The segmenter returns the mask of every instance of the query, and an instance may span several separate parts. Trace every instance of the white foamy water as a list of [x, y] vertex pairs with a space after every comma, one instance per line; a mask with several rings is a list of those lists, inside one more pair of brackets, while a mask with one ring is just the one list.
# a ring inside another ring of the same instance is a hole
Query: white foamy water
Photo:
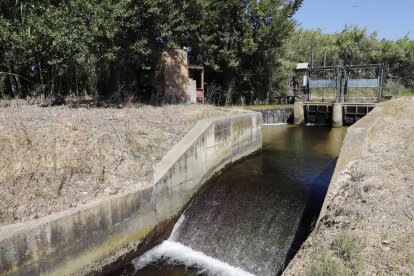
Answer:
[[263, 123], [263, 125], [268, 126], [277, 126], [288, 125], [288, 123], [275, 123], [271, 124]]
[[170, 241], [177, 241], [179, 234], [180, 228], [181, 230], [181, 225], [182, 225], [185, 219], [185, 217], [184, 213], [183, 213], [175, 224], [171, 233], [168, 239]]
[[209, 275], [236, 276], [249, 276], [254, 275], [243, 270], [232, 266], [226, 263], [211, 257], [199, 251], [196, 251], [180, 243], [176, 242], [182, 225], [185, 220], [185, 216], [183, 213], [174, 226], [172, 231], [168, 240], [150, 250], [132, 261], [133, 264], [136, 271], [140, 270], [151, 264], [161, 259], [165, 260], [170, 264], [175, 264], [184, 265], [187, 267], [194, 267], [198, 268], [200, 273], [205, 273]]
[[163, 242], [163, 243], [147, 252], [140, 257], [133, 260], [132, 263], [137, 271], [158, 260], [163, 259], [167, 260], [168, 263], [184, 265], [188, 267], [195, 267], [199, 269], [201, 273], [205, 273], [209, 275], [238, 276], [250, 276], [255, 275], [235, 267], [221, 261], [208, 256], [201, 252], [192, 249], [177, 242], [168, 240]]

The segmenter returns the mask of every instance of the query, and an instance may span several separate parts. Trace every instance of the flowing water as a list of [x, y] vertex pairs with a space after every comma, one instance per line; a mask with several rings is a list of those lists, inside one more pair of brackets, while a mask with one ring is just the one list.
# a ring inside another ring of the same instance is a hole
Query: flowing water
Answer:
[[346, 130], [346, 128], [335, 129], [312, 126], [302, 127], [285, 125], [287, 126], [263, 126], [263, 152], [238, 163], [223, 173], [208, 185], [203, 192], [197, 195], [175, 225], [169, 239], [135, 260], [124, 269], [124, 274], [139, 275], [278, 275], [283, 270], [307, 236], [311, 227], [318, 215], [330, 181]]
[[293, 107], [291, 108], [276, 109], [262, 110], [257, 110], [257, 112], [261, 112], [263, 116], [263, 124], [268, 125], [278, 125], [293, 122], [293, 114], [294, 112]]

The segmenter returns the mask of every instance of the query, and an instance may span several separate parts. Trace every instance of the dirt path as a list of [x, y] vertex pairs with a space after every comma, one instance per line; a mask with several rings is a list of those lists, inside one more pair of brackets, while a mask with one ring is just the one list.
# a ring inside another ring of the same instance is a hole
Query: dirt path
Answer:
[[283, 275], [414, 275], [414, 120], [414, 98], [403, 98], [382, 104], [384, 110], [383, 115], [376, 126], [376, 130], [367, 150], [360, 159], [350, 162], [345, 170], [341, 172], [332, 196], [333, 200], [329, 203], [326, 215], [305, 243], [295, 258], [288, 267]]
[[212, 106], [187, 105], [160, 107], [144, 106], [137, 108], [109, 109], [73, 109], [65, 107], [52, 107], [44, 108], [33, 106], [0, 108], [0, 226], [7, 224], [33, 219], [90, 202], [96, 199], [109, 196], [142, 186], [151, 184], [154, 166], [195, 124], [199, 119], [224, 115], [225, 111], [219, 111]]

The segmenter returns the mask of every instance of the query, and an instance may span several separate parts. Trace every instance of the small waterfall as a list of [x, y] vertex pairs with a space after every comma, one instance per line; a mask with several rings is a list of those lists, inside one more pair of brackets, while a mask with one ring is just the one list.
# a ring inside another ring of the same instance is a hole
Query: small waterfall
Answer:
[[168, 263], [173, 264], [185, 265], [187, 267], [196, 267], [200, 268], [199, 273], [211, 275], [241, 276], [252, 276], [254, 275], [239, 268], [232, 267], [230, 265], [206, 255], [200, 251], [196, 251], [178, 242], [168, 240], [149, 251], [142, 256], [134, 260], [133, 263], [136, 270], [142, 269], [152, 263], [162, 259], [166, 259]]
[[284, 169], [276, 170], [271, 167], [269, 171], [263, 163], [263, 156], [257, 156], [233, 167], [233, 172], [227, 171], [220, 176], [218, 183], [209, 187], [193, 199], [190, 205], [176, 223], [168, 240], [133, 261], [134, 268], [138, 271], [149, 265], [166, 264], [194, 268], [203, 275], [221, 275], [225, 276], [238, 275], [261, 275], [265, 276], [276, 275], [281, 271], [297, 235], [305, 208], [309, 199], [310, 189], [301, 181], [292, 177]]
[[250, 273], [221, 261], [206, 255], [202, 252], [193, 250], [189, 247], [177, 242], [181, 228], [185, 220], [185, 216], [183, 213], [175, 225], [168, 240], [155, 247], [141, 256], [133, 260], [132, 263], [136, 271], [140, 270], [151, 264], [161, 260], [165, 260], [170, 264], [184, 265], [187, 267], [196, 267], [200, 269], [199, 273], [210, 275], [246, 276], [254, 276]]
[[293, 108], [286, 108], [284, 109], [279, 109], [261, 110], [257, 110], [257, 111], [262, 113], [263, 117], [263, 123], [266, 125], [277, 125], [290, 123], [292, 119], [293, 113], [294, 112]]
[[229, 170], [225, 171], [195, 197], [174, 226], [169, 239], [137, 258], [130, 264], [131, 274], [124, 275], [246, 275], [274, 276], [281, 273], [309, 233], [310, 226], [318, 214], [330, 180], [346, 129], [337, 129], [313, 127], [299, 127], [286, 125], [278, 127], [269, 126], [263, 128], [263, 152], [232, 166]]

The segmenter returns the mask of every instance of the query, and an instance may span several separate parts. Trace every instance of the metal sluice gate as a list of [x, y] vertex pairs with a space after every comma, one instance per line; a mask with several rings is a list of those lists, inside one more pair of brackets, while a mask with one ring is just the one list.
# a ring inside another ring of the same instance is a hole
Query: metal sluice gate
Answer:
[[[299, 64], [297, 68], [298, 72], [304, 72], [302, 93], [299, 97], [303, 100], [303, 119], [297, 118], [297, 122], [304, 121], [305, 123], [318, 124], [332, 124], [333, 126], [350, 125], [356, 122], [365, 116], [374, 109], [376, 104], [384, 97], [384, 64], [376, 64], [350, 65], [345, 66], [340, 62], [338, 66], [309, 67], [307, 63]], [[317, 89], [330, 89], [331, 93], [327, 96], [323, 93], [319, 97], [314, 95]], [[365, 70], [375, 70], [375, 74], [362, 74], [360, 73]], [[319, 75], [325, 75], [325, 78], [313, 78]], [[355, 91], [359, 90], [356, 95], [352, 95], [351, 91]], [[355, 76], [362, 75], [362, 78], [353, 78]], [[331, 77], [326, 79], [328, 71]]]
[[[305, 121], [308, 123], [322, 125], [329, 125], [332, 123], [333, 103], [311, 102], [304, 103], [305, 114]], [[365, 116], [371, 111], [375, 108], [375, 103], [342, 103], [343, 123], [345, 125], [351, 125], [359, 120]]]

